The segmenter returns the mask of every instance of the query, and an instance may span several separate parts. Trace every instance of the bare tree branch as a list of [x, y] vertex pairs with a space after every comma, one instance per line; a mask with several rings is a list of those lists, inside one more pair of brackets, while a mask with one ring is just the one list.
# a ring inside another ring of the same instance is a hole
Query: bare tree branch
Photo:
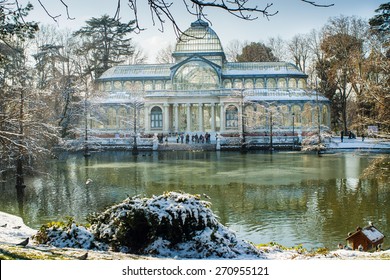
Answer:
[[331, 7], [335, 5], [333, 4], [318, 4], [314, 1], [302, 0], [301, 1], [312, 5], [318, 7]]
[[73, 20], [76, 18], [71, 18], [69, 13], [69, 9], [67, 4], [62, 0], [60, 0], [63, 5], [65, 6], [67, 15], [67, 19]]
[[[51, 15], [47, 9], [46, 8], [44, 4], [42, 4], [41, 0], [38, 0], [38, 2], [40, 5], [44, 10], [48, 16], [52, 18], [55, 22], [57, 22], [57, 18], [58, 18], [62, 15], [60, 14], [55, 16]], [[63, 1], [61, 0], [60, 0], [61, 2]]]

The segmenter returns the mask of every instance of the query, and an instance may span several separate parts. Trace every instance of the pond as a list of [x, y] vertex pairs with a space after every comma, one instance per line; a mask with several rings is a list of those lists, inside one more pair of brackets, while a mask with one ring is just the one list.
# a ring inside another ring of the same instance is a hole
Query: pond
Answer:
[[27, 225], [36, 229], [48, 221], [63, 220], [67, 216], [72, 216], [79, 222], [85, 222], [85, 217], [92, 212], [102, 211], [107, 207], [122, 201], [128, 196], [147, 196], [158, 195], [168, 191], [180, 191], [202, 195], [203, 199], [212, 202], [212, 209], [219, 217], [221, 222], [236, 232], [239, 237], [257, 244], [273, 241], [286, 246], [295, 246], [301, 244], [308, 249], [323, 247], [335, 249], [338, 243], [344, 244], [348, 233], [355, 230], [358, 225], [365, 226], [371, 220], [386, 236], [390, 236], [390, 186], [373, 179], [360, 179], [361, 173], [377, 155], [350, 153], [331, 154], [321, 156], [291, 152], [269, 153], [256, 152], [244, 154], [237, 152], [202, 152], [179, 151], [175, 152], [156, 152], [142, 153], [136, 158], [128, 152], [109, 152], [97, 153], [86, 159], [80, 154], [62, 154], [60, 158], [47, 162], [46, 174], [26, 178], [25, 182], [27, 186], [23, 193], [17, 194], [13, 177], [0, 184], [0, 211], [22, 216]]

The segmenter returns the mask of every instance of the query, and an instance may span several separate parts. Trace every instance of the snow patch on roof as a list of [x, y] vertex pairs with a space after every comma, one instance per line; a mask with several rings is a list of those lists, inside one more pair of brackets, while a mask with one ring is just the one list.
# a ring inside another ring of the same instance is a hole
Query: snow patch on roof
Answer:
[[375, 242], [379, 241], [380, 239], [384, 238], [384, 235], [375, 228], [376, 227], [371, 226], [369, 227], [367, 227], [362, 230], [363, 234], [366, 235], [366, 236], [370, 241]]

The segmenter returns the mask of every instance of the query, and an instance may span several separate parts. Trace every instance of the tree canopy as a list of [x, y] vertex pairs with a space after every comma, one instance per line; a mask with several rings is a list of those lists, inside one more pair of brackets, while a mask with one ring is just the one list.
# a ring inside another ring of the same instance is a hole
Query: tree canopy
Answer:
[[241, 54], [237, 55], [237, 61], [240, 62], [269, 62], [278, 61], [278, 58], [274, 56], [271, 49], [262, 43], [251, 42], [251, 43], [243, 47], [242, 52]]

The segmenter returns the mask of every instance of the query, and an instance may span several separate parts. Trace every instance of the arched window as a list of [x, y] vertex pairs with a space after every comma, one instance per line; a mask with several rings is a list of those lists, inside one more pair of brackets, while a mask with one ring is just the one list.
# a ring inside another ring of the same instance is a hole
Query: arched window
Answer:
[[144, 85], [144, 89], [147, 90], [153, 90], [153, 85], [152, 81], [146, 81]]
[[226, 110], [226, 127], [229, 128], [234, 128], [238, 127], [238, 111], [237, 107], [233, 105], [229, 105]]
[[306, 103], [304, 106], [303, 112], [302, 115], [302, 125], [305, 126], [311, 126], [312, 124], [312, 107], [310, 103]]
[[128, 81], [127, 80], [124, 84], [124, 86], [125, 90], [130, 91], [133, 87], [133, 86], [132, 82]]
[[269, 79], [267, 79], [267, 88], [276, 88], [276, 83], [275, 79], [271, 78]]
[[226, 79], [223, 81], [224, 88], [230, 88], [228, 89], [232, 88], [232, 84], [230, 80]]
[[143, 90], [143, 83], [140, 81], [136, 81], [134, 84], [134, 89], [137, 90]]
[[163, 81], [156, 81], [155, 86], [155, 90], [163, 90], [164, 88], [164, 86]]
[[127, 112], [126, 108], [120, 108], [118, 111], [119, 127], [122, 128], [122, 129], [127, 127], [128, 125], [127, 116]]
[[287, 83], [285, 78], [281, 78], [279, 79], [278, 80], [278, 88], [285, 88], [287, 87]]
[[264, 80], [262, 79], [256, 79], [255, 87], [258, 88], [264, 88], [265, 87], [264, 84]]
[[322, 108], [322, 118], [321, 122], [323, 126], [324, 125], [328, 126], [328, 107], [325, 105], [323, 105]]
[[290, 122], [290, 115], [288, 110], [288, 106], [286, 105], [282, 105], [280, 106], [279, 107], [280, 116], [281, 124], [284, 127], [288, 126]]
[[243, 88], [243, 83], [241, 79], [235, 79], [234, 81], [233, 88], [239, 88], [237, 89]]
[[115, 80], [114, 85], [115, 90], [122, 90], [122, 83], [120, 81], [116, 81]]
[[301, 107], [298, 105], [293, 105], [291, 109], [293, 116], [293, 122], [296, 127], [300, 127], [301, 125]]
[[249, 105], [250, 106], [246, 106], [244, 111], [245, 119], [245, 124], [246, 128], [252, 129], [256, 128], [257, 124], [257, 113], [254, 108], [253, 106]]
[[162, 110], [160, 107], [156, 106], [152, 108], [151, 113], [151, 128], [153, 129], [157, 129], [162, 128], [163, 124]]
[[254, 80], [248, 79], [245, 80], [245, 86], [243, 86], [247, 89], [253, 89], [254, 86], [253, 81]]
[[292, 78], [290, 78], [289, 81], [289, 88], [296, 88], [297, 86], [297, 84], [296, 79]]
[[265, 127], [267, 122], [267, 111], [264, 105], [258, 104], [256, 106], [257, 115], [258, 113], [259, 123], [260, 127]]
[[107, 113], [107, 124], [108, 128], [115, 128], [117, 127], [116, 116], [117, 118], [116, 110], [113, 108], [108, 108]]
[[298, 88], [302, 88], [300, 89], [306, 88], [306, 83], [305, 79], [299, 79], [298, 84]]

